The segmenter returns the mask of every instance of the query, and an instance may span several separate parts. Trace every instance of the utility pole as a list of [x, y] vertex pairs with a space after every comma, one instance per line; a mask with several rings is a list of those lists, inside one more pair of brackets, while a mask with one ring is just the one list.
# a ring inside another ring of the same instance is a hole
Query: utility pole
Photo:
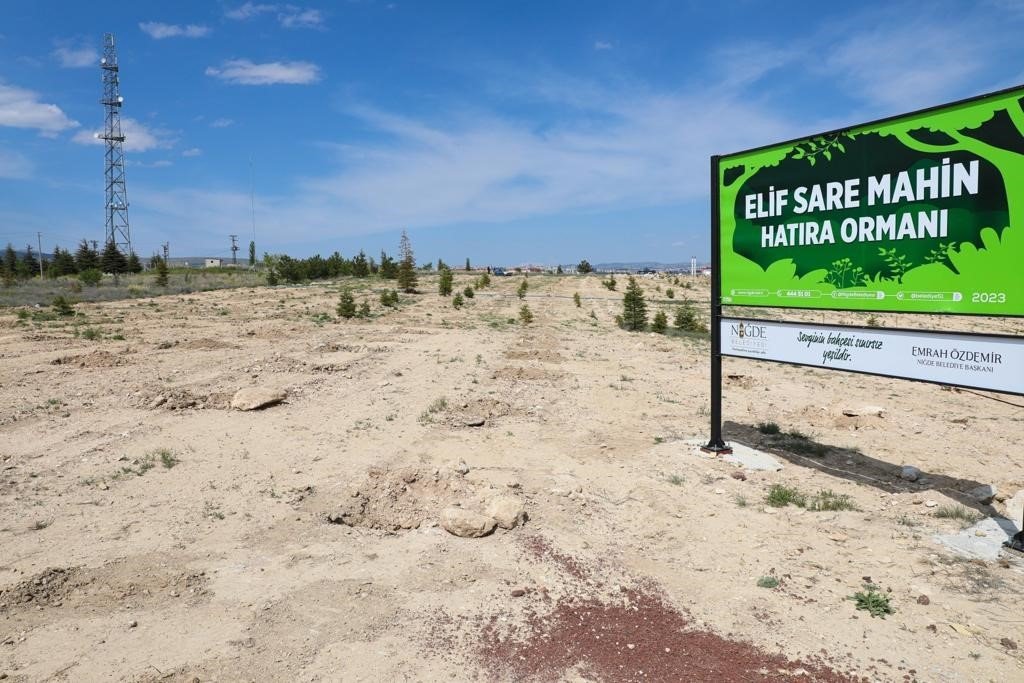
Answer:
[[40, 277], [42, 280], [44, 276], [43, 271], [43, 257], [41, 245], [41, 232], [37, 232], [37, 243], [39, 254], [39, 259], [38, 257], [40, 272]]
[[237, 254], [238, 248], [236, 240], [238, 236], [234, 234], [229, 236], [232, 243], [231, 247], [232, 255], [232, 264], [233, 266], [237, 265]]
[[[250, 172], [250, 192], [251, 214], [252, 238], [252, 250], [255, 254], [256, 230], [255, 203], [254, 201], [255, 189], [255, 179], [254, 164], [252, 155], [250, 154], [249, 158]], [[256, 269], [255, 262], [251, 268]]]

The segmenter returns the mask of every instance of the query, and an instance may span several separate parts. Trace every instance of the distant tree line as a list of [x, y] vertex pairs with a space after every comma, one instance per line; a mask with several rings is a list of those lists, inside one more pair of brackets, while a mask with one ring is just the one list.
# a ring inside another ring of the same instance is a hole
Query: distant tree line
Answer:
[[19, 280], [26, 280], [40, 275], [40, 268], [46, 278], [86, 274], [84, 280], [99, 279], [104, 272], [116, 275], [128, 273], [140, 273], [144, 268], [137, 255], [133, 251], [126, 256], [113, 242], [107, 244], [102, 251], [98, 251], [90, 246], [88, 241], [83, 239], [74, 253], [59, 246], [55, 246], [51, 258], [40, 261], [32, 247], [28, 244], [22, 253], [18, 254], [9, 242], [6, 248], [0, 268], [0, 276], [6, 285], [10, 285]]

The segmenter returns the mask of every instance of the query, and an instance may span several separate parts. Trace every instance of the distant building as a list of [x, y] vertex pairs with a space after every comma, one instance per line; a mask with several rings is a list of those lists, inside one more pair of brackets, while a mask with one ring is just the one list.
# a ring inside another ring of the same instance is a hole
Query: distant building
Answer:
[[206, 258], [204, 261], [204, 268], [214, 268], [222, 266], [222, 259], [218, 258]]

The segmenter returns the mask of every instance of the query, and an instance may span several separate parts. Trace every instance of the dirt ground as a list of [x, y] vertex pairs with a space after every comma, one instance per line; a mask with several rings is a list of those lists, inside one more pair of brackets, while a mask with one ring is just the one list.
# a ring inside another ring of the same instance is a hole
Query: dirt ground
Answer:
[[[373, 290], [364, 290], [375, 316], [369, 320], [334, 320], [339, 284], [229, 290], [81, 305], [77, 321], [19, 319], [12, 309], [0, 312], [0, 677], [10, 681], [759, 680], [1024, 681], [1024, 564], [1016, 556], [988, 562], [952, 556], [932, 537], [961, 529], [961, 521], [934, 515], [943, 506], [964, 503], [982, 515], [1004, 511], [1003, 497], [1024, 488], [1024, 409], [965, 392], [894, 380], [726, 358], [726, 437], [774, 451], [785, 467], [779, 472], [745, 471], [686, 444], [707, 434], [708, 342], [703, 338], [626, 333], [614, 326], [622, 295], [602, 288], [598, 277], [532, 277], [527, 301], [536, 321], [519, 325], [518, 278], [500, 278], [456, 311], [429, 280], [396, 311], [380, 308]], [[517, 498], [529, 517], [525, 524], [480, 538], [456, 538], [437, 525], [441, 509], [454, 504], [480, 512], [498, 496]], [[849, 496], [857, 510], [822, 511], [764, 504], [773, 484]], [[231, 410], [231, 397], [243, 387], [284, 389], [286, 401], [258, 411]], [[895, 613], [875, 619], [848, 599], [868, 583], [889, 598]], [[1020, 323], [958, 319], [953, 324], [1021, 333]], [[973, 503], [963, 493], [981, 484], [1000, 490], [991, 506]], [[667, 280], [646, 279], [647, 296], [663, 299]], [[899, 478], [904, 463], [921, 468], [917, 483]], [[707, 284], [675, 292], [707, 301]], [[755, 425], [775, 421], [784, 434], [764, 435]]]

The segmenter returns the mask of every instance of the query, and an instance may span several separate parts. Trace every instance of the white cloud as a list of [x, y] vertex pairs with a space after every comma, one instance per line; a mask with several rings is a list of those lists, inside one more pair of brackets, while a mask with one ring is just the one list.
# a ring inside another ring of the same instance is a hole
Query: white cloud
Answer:
[[225, 128], [234, 125], [235, 121], [229, 118], [218, 118], [211, 122], [209, 125], [214, 128]]
[[211, 31], [210, 27], [203, 25], [194, 25], [190, 24], [184, 26], [161, 23], [162, 22], [142, 22], [138, 24], [140, 29], [155, 39], [164, 39], [174, 37], [199, 38], [207, 36]]
[[320, 80], [320, 68], [309, 62], [273, 62], [257, 64], [245, 59], [225, 61], [220, 67], [207, 67], [205, 74], [233, 83], [248, 85], [296, 84], [309, 84]]
[[242, 5], [232, 10], [228, 10], [224, 13], [226, 18], [234, 20], [247, 20], [262, 14], [277, 11], [278, 6], [269, 4], [255, 4], [251, 2], [247, 2]]
[[130, 167], [145, 168], [164, 168], [173, 166], [173, 162], [165, 159], [157, 160], [150, 163], [140, 161], [130, 160], [126, 162]]
[[302, 9], [289, 7], [287, 11], [280, 14], [278, 18], [281, 25], [285, 28], [293, 29], [304, 28], [310, 28], [319, 29], [323, 27], [324, 20], [320, 11], [315, 9]]
[[183, 157], [196, 157], [202, 155], [202, 149], [194, 147], [185, 150], [181, 153]]
[[[172, 132], [161, 128], [151, 128], [140, 122], [130, 117], [122, 117], [121, 122], [122, 132], [125, 138], [124, 145], [126, 150], [136, 152], [143, 152], [155, 149], [166, 149], [172, 147], [175, 142]], [[97, 132], [101, 134], [102, 130], [96, 129], [92, 130], [83, 130], [75, 134], [71, 140], [79, 144], [96, 145], [105, 145], [105, 141], [96, 137]]]
[[324, 18], [321, 11], [313, 8], [305, 8], [289, 4], [258, 4], [251, 2], [247, 2], [237, 8], [225, 11], [225, 17], [232, 20], [241, 21], [249, 20], [264, 14], [276, 13], [278, 22], [282, 27], [290, 29], [322, 29], [324, 24]]
[[34, 170], [34, 166], [28, 158], [18, 152], [8, 151], [0, 149], [0, 179], [27, 179], [31, 177]]
[[86, 67], [97, 66], [99, 61], [99, 53], [95, 48], [87, 46], [76, 47], [62, 46], [54, 50], [53, 55], [57, 60], [62, 68], [82, 68]]
[[64, 130], [79, 126], [78, 122], [70, 119], [57, 105], [40, 102], [38, 93], [14, 86], [10, 86], [0, 82], [0, 126], [38, 130], [43, 135], [52, 136]]
[[613, 49], [613, 44], [609, 42], [603, 41], [595, 41], [593, 48], [594, 50], [599, 51], [609, 50]]

